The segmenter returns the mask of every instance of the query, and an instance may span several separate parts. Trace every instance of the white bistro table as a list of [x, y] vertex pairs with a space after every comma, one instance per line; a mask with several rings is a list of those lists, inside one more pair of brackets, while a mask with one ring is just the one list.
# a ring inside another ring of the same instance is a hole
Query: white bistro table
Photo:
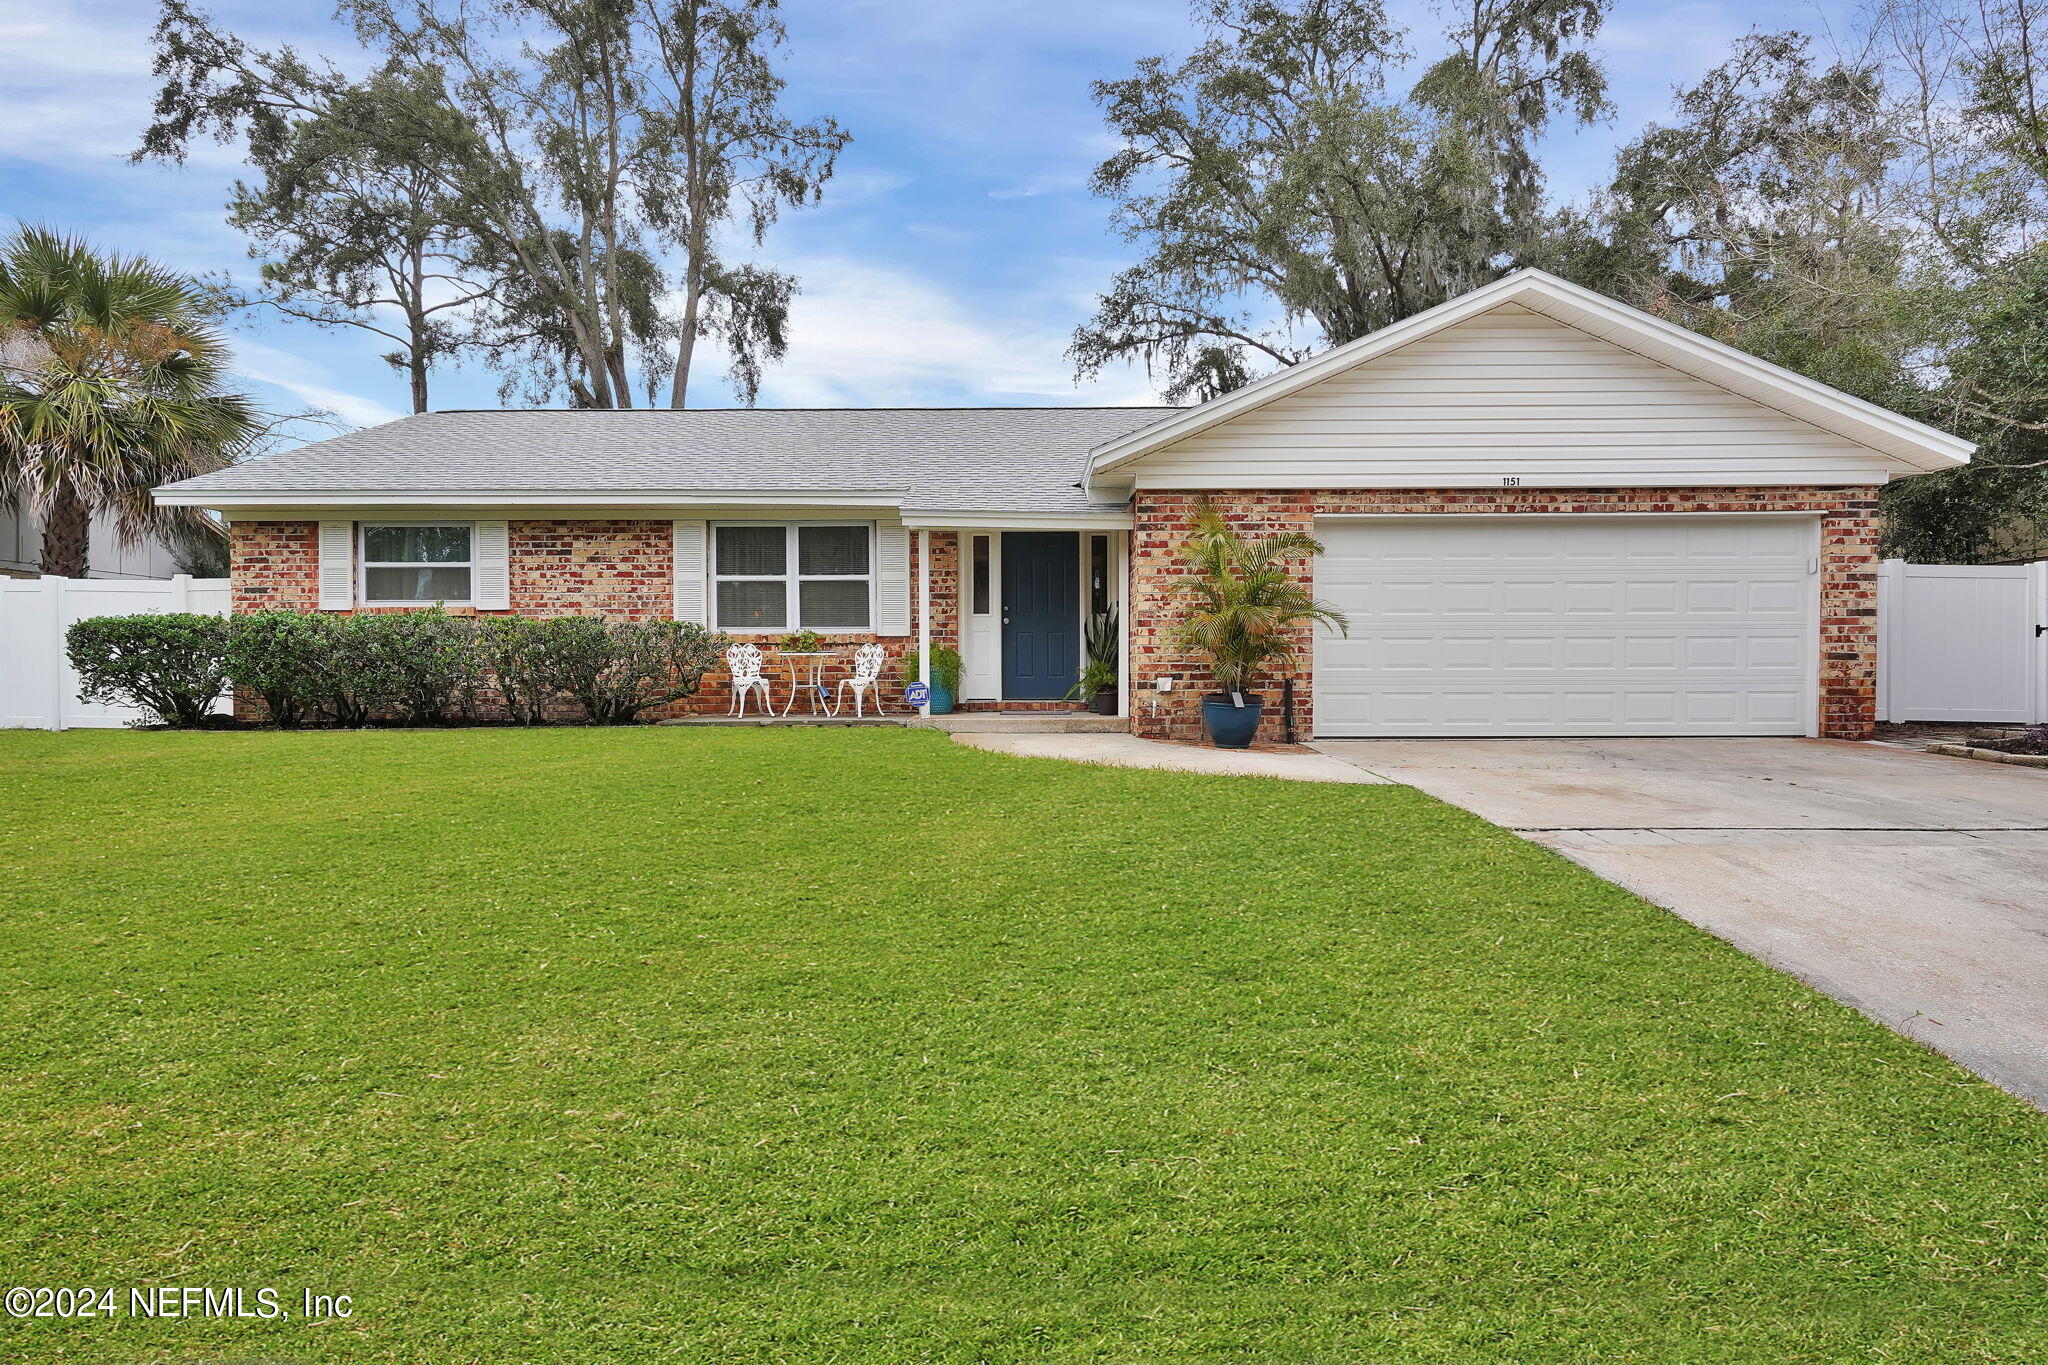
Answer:
[[[808, 693], [812, 715], [826, 714], [823, 699], [823, 675], [825, 663], [843, 651], [836, 649], [823, 649], [812, 651], [778, 651], [778, 656], [789, 662], [791, 694], [780, 714], [785, 718], [794, 706], [799, 690]], [[808, 682], [799, 684], [799, 670], [808, 666]]]

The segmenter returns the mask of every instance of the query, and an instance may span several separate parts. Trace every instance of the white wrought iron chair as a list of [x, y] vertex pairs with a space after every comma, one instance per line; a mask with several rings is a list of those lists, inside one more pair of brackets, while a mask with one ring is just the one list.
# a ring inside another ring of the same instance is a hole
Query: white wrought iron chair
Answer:
[[839, 682], [835, 694], [834, 705], [829, 714], [836, 717], [843, 708], [846, 690], [852, 689], [857, 718], [863, 717], [862, 700], [864, 691], [873, 697], [879, 715], [884, 712], [879, 686], [879, 679], [886, 662], [886, 652], [881, 645], [868, 642], [855, 650], [852, 674]]
[[772, 717], [774, 713], [769, 684], [763, 671], [763, 657], [759, 647], [752, 644], [739, 644], [728, 647], [724, 656], [730, 676], [732, 700], [728, 715], [734, 717], [743, 716], [746, 696], [751, 692], [758, 692], [761, 712]]

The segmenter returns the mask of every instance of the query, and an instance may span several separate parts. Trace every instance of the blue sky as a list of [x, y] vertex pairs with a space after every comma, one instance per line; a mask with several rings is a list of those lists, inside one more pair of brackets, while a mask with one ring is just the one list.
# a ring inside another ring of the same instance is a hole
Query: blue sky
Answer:
[[[1087, 90], [1092, 79], [1124, 73], [1140, 55], [1184, 52], [1193, 42], [1186, 0], [786, 0], [792, 106], [800, 112], [831, 112], [855, 135], [822, 207], [784, 218], [760, 256], [802, 277], [789, 361], [768, 376], [764, 405], [1095, 404], [1151, 401], [1151, 384], [1135, 369], [1077, 387], [1061, 352], [1098, 291], [1132, 251], [1106, 231], [1105, 206], [1086, 192], [1087, 173], [1110, 148]], [[126, 164], [150, 108], [149, 37], [155, 6], [142, 0], [0, 0], [0, 228], [28, 219], [83, 233], [110, 248], [147, 252], [182, 270], [250, 272], [251, 264], [220, 208], [241, 166], [233, 147], [201, 146], [182, 169]], [[1720, 60], [1732, 40], [1754, 26], [1820, 31], [1850, 21], [1849, 5], [1620, 0], [1601, 38], [1617, 111], [1611, 124], [1553, 137], [1546, 160], [1558, 196], [1575, 198], [1603, 178], [1614, 145], [1668, 108], [1670, 91]], [[237, 366], [261, 401], [281, 410], [320, 406], [357, 425], [391, 419], [405, 410], [404, 380], [380, 361], [374, 336], [267, 317], [236, 327]], [[222, 2], [214, 10], [256, 44], [288, 40], [307, 50], [347, 54], [351, 41], [319, 4]], [[435, 373], [434, 407], [497, 406], [497, 377], [480, 367]], [[1428, 6], [1395, 0], [1390, 9], [1427, 52], [1440, 23]], [[722, 377], [700, 371], [691, 396], [700, 407], [730, 402]]]

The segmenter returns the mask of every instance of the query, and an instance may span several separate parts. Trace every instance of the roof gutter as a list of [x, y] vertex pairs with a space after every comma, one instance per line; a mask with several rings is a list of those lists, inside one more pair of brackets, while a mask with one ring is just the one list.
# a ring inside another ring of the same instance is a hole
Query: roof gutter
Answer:
[[907, 489], [792, 490], [788, 489], [579, 490], [319, 490], [263, 489], [210, 490], [173, 484], [151, 490], [156, 505], [215, 508], [264, 507], [338, 508], [399, 506], [526, 507], [828, 506], [899, 507]]
[[1006, 511], [919, 511], [904, 511], [900, 517], [906, 529], [995, 531], [1006, 530], [1129, 530], [1135, 525], [1131, 512], [1117, 510], [1041, 513]]

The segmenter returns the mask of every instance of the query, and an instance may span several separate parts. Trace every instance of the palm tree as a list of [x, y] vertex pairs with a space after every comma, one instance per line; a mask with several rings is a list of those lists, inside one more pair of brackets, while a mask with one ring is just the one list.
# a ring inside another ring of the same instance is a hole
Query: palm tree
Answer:
[[1183, 563], [1193, 571], [1176, 589], [1188, 608], [1175, 634], [1176, 648], [1209, 656], [1211, 674], [1222, 693], [1247, 693], [1259, 672], [1291, 664], [1297, 628], [1316, 622], [1348, 632], [1348, 621], [1338, 610], [1316, 599], [1290, 570], [1287, 561], [1323, 553], [1322, 543], [1302, 532], [1281, 532], [1254, 539], [1239, 533], [1206, 498], [1196, 506], [1191, 536], [1183, 552]]
[[152, 486], [223, 467], [247, 449], [260, 433], [259, 418], [246, 396], [225, 390], [228, 355], [224, 339], [208, 322], [198, 291], [190, 281], [144, 258], [102, 255], [80, 240], [31, 226], [0, 243], [0, 508], [34, 510], [42, 519], [41, 571], [79, 578], [88, 570], [88, 537], [93, 514], [109, 514], [124, 540], [171, 531], [201, 514], [188, 509], [159, 509], [149, 497]]

